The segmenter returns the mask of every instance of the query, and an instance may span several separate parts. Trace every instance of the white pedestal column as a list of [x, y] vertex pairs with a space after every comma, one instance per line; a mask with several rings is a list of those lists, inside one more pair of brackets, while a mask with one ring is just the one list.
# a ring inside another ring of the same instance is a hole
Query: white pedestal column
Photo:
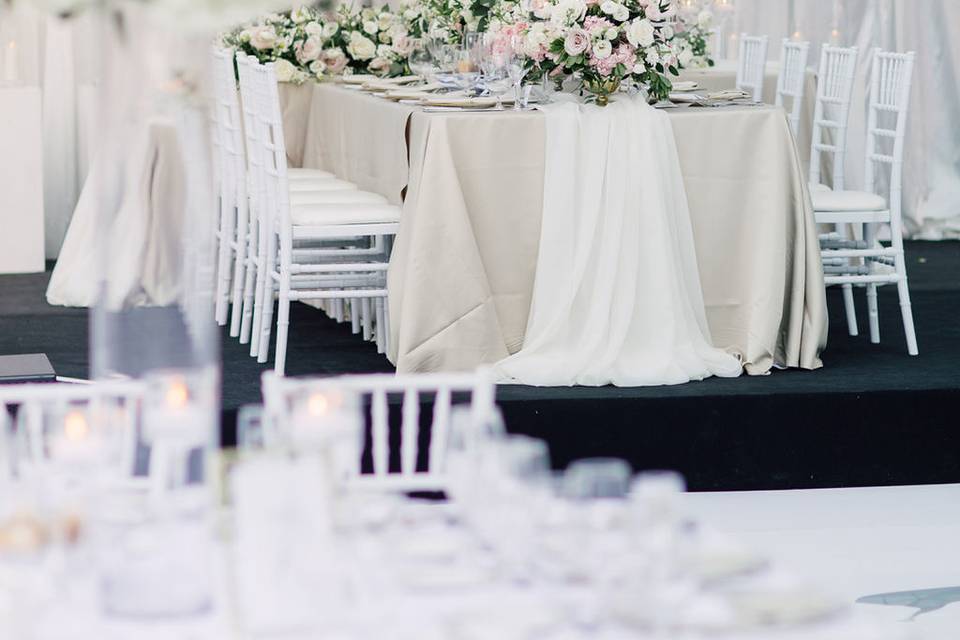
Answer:
[[37, 86], [0, 86], [0, 274], [41, 272], [45, 269], [44, 254], [43, 150], [41, 93]]

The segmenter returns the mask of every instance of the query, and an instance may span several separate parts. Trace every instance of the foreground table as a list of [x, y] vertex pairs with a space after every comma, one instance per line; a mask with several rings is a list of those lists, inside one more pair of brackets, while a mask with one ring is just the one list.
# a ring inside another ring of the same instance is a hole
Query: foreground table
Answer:
[[[494, 363], [522, 347], [535, 273], [542, 208], [544, 129], [541, 113], [428, 112], [327, 83], [304, 89], [313, 92], [309, 116], [304, 123], [304, 166], [323, 168], [403, 205], [403, 216], [388, 276], [393, 344], [390, 357], [400, 372], [453, 371]], [[801, 163], [783, 111], [772, 107], [675, 110], [671, 114], [692, 216], [709, 323], [715, 345], [741, 356], [749, 374], [763, 374], [775, 367], [818, 368], [827, 333], [826, 308], [817, 236]]]

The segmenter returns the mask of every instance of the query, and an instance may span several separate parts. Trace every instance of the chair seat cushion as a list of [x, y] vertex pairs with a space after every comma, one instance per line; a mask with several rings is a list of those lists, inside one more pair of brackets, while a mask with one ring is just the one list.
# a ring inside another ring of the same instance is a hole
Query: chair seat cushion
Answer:
[[371, 192], [356, 190], [338, 190], [336, 191], [293, 191], [290, 195], [290, 202], [291, 206], [319, 204], [388, 204], [387, 199], [381, 195]]
[[887, 203], [881, 196], [867, 192], [851, 191], [813, 191], [811, 195], [814, 211], [839, 212], [853, 212], [882, 211], [887, 209]]
[[319, 179], [290, 181], [288, 184], [290, 193], [301, 192], [307, 192], [336, 191], [357, 190], [357, 186], [350, 182], [334, 178], [317, 178]]
[[400, 210], [397, 206], [386, 204], [375, 204], [347, 203], [345, 204], [305, 204], [291, 206], [291, 220], [295, 226], [317, 226], [330, 225], [396, 223], [400, 220]]
[[336, 177], [333, 173], [326, 171], [317, 169], [297, 168], [288, 168], [288, 175], [291, 180], [326, 178], [332, 178]]

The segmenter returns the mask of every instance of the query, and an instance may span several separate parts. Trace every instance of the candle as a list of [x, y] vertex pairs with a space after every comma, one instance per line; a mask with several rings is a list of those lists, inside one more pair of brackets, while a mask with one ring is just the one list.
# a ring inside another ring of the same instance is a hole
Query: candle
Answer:
[[361, 433], [359, 409], [353, 397], [347, 397], [340, 390], [314, 391], [294, 410], [290, 425], [290, 442], [293, 447], [300, 449], [326, 449], [331, 456], [329, 460], [333, 466], [332, 470], [338, 477], [355, 472], [359, 462]]
[[4, 82], [10, 84], [16, 84], [19, 80], [19, 71], [18, 50], [16, 41], [11, 40], [6, 47], [4, 59]]
[[93, 434], [86, 414], [81, 410], [70, 410], [63, 419], [62, 433], [52, 436], [50, 443], [51, 456], [55, 462], [61, 462], [69, 464], [92, 464], [97, 463], [101, 449], [99, 439]]

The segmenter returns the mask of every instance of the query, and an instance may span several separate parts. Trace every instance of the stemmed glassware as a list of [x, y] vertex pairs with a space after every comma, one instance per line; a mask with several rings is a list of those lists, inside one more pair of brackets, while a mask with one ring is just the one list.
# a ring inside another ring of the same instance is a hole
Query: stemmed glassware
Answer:
[[522, 54], [521, 41], [515, 40], [512, 47], [512, 52], [507, 64], [507, 71], [508, 77], [515, 91], [515, 95], [514, 110], [521, 110], [526, 108], [529, 95], [529, 89], [524, 90], [523, 81], [528, 72], [526, 57]]
[[481, 64], [482, 81], [485, 89], [497, 99], [497, 109], [502, 111], [502, 96], [510, 87], [508, 75], [508, 63], [511, 53], [503, 48], [499, 40], [488, 37], [484, 43]]
[[421, 45], [412, 52], [409, 58], [409, 65], [412, 72], [421, 78], [426, 82], [430, 82], [434, 81], [437, 68], [435, 64], [435, 60], [433, 55], [427, 46]]

